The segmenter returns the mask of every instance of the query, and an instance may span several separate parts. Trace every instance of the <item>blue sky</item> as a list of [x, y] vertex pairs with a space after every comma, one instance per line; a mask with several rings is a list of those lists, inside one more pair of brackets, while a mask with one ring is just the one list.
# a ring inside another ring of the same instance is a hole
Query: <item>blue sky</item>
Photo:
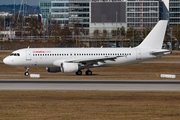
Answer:
[[[15, 1], [16, 4], [20, 4], [22, 0], [4, 0], [0, 0], [0, 5], [3, 5], [14, 4], [14, 1]], [[38, 0], [27, 0], [23, 0], [26, 4], [26, 1], [27, 1], [28, 5], [38, 5]]]

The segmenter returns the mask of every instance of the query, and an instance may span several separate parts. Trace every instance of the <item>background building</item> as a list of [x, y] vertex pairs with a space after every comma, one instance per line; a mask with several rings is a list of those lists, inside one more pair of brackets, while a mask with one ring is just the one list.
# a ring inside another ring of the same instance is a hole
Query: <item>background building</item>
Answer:
[[142, 29], [147, 27], [151, 27], [150, 28], [154, 26], [159, 20], [160, 19], [159, 14], [160, 13], [159, 9], [160, 5], [159, 6], [159, 1], [156, 0], [152, 1], [154, 0], [148, 1], [134, 1], [130, 0], [132, 1], [127, 1], [126, 7], [127, 13], [127, 27], [133, 27], [138, 29]]
[[60, 24], [68, 24], [69, 22], [69, 1], [67, 0], [60, 1], [52, 0], [42, 0], [44, 1], [40, 1], [39, 6], [40, 6], [40, 10], [43, 18], [43, 23], [45, 24], [49, 23], [47, 22], [51, 20], [56, 20], [60, 22]]
[[169, 0], [169, 20], [170, 24], [174, 25], [179, 24], [180, 24], [180, 0]]
[[90, 10], [89, 12], [90, 7], [90, 3], [89, 0], [69, 0], [69, 20], [70, 24], [74, 24], [74, 22], [78, 23], [82, 26], [81, 27], [85, 28], [89, 28]]
[[[150, 28], [154, 26], [159, 20], [164, 19], [168, 19], [169, 15], [168, 9], [169, 5], [169, 0], [39, 0], [39, 4], [44, 23], [49, 24], [50, 20], [57, 20], [62, 25], [66, 24], [70, 26], [71, 27], [73, 27], [74, 23], [78, 24], [82, 27], [89, 30], [92, 35], [94, 30], [98, 30], [102, 31], [106, 29], [109, 33], [113, 30], [116, 30], [124, 26], [126, 30], [127, 28], [132, 27], [136, 29], [143, 29], [148, 27]], [[171, 4], [171, 0], [170, 1], [170, 6], [175, 8], [170, 8], [172, 12], [170, 12], [170, 16], [174, 16], [174, 18], [170, 18], [170, 22], [176, 21], [180, 20], [178, 18], [179, 13], [174, 13], [173, 11], [179, 12], [180, 11], [178, 7], [179, 3], [175, 5], [175, 0]]]
[[98, 0], [93, 0], [91, 3], [91, 8], [90, 6], [91, 11], [90, 14], [91, 18], [90, 23], [90, 33], [93, 33], [94, 30], [98, 30], [102, 31], [103, 30], [107, 30], [109, 34], [112, 30], [119, 28], [123, 26], [125, 27], [127, 26], [126, 21], [126, 2], [119, 0], [114, 2]]
[[97, 0], [91, 2], [91, 16], [90, 29], [90, 33], [94, 33], [92, 32], [97, 29], [102, 31], [103, 29], [107, 29], [109, 32], [113, 30], [116, 30], [124, 26], [125, 28], [126, 29], [130, 27], [137, 29], [144, 29], [148, 27], [150, 28], [154, 27], [154, 26], [159, 20], [164, 19], [168, 19], [168, 16], [163, 15], [164, 12], [167, 12], [167, 8], [163, 1], [159, 0], [125, 0], [107, 1]]

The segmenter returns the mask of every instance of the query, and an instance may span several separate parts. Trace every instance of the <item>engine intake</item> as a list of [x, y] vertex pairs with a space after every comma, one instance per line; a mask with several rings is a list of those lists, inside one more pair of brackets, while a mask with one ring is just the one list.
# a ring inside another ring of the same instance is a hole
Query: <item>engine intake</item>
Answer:
[[61, 71], [64, 72], [77, 72], [79, 68], [78, 63], [61, 63]]

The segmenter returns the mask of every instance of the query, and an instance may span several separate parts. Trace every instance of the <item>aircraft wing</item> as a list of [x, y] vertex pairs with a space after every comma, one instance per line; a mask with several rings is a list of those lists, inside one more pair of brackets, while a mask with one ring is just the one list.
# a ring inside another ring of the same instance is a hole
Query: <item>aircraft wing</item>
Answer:
[[59, 64], [63, 62], [70, 63], [79, 63], [80, 66], [82, 66], [82, 68], [86, 68], [88, 66], [92, 66], [97, 65], [97, 67], [99, 62], [103, 64], [104, 62], [105, 64], [107, 60], [110, 61], [114, 61], [119, 57], [125, 57], [123, 56], [115, 56], [111, 57], [106, 56], [104, 57], [89, 58], [84, 58], [80, 59], [82, 58], [78, 59], [68, 59], [63, 61], [61, 60], [56, 60], [53, 64], [57, 66], [61, 65]]
[[106, 56], [107, 57], [104, 57], [90, 58], [81, 59], [69, 60], [65, 62], [77, 63], [88, 64], [97, 64], [98, 62], [105, 63], [106, 63], [107, 60], [111, 61], [115, 61], [118, 57], [123, 57], [121, 56], [110, 57]]

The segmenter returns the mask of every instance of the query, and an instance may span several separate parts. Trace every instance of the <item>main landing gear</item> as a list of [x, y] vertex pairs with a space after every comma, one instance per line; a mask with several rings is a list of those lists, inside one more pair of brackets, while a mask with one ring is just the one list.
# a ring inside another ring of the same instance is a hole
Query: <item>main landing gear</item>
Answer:
[[[84, 73], [87, 75], [92, 75], [92, 71], [90, 70], [88, 70]], [[82, 71], [80, 70], [79, 69], [76, 73], [76, 75], [82, 75]]]
[[90, 70], [88, 70], [84, 73], [87, 75], [92, 75], [92, 71]]
[[25, 76], [29, 76], [29, 71], [28, 73], [29, 69], [30, 68], [26, 68], [26, 70], [24, 74]]
[[76, 73], [76, 75], [82, 75], [82, 71], [80, 70], [79, 69]]

